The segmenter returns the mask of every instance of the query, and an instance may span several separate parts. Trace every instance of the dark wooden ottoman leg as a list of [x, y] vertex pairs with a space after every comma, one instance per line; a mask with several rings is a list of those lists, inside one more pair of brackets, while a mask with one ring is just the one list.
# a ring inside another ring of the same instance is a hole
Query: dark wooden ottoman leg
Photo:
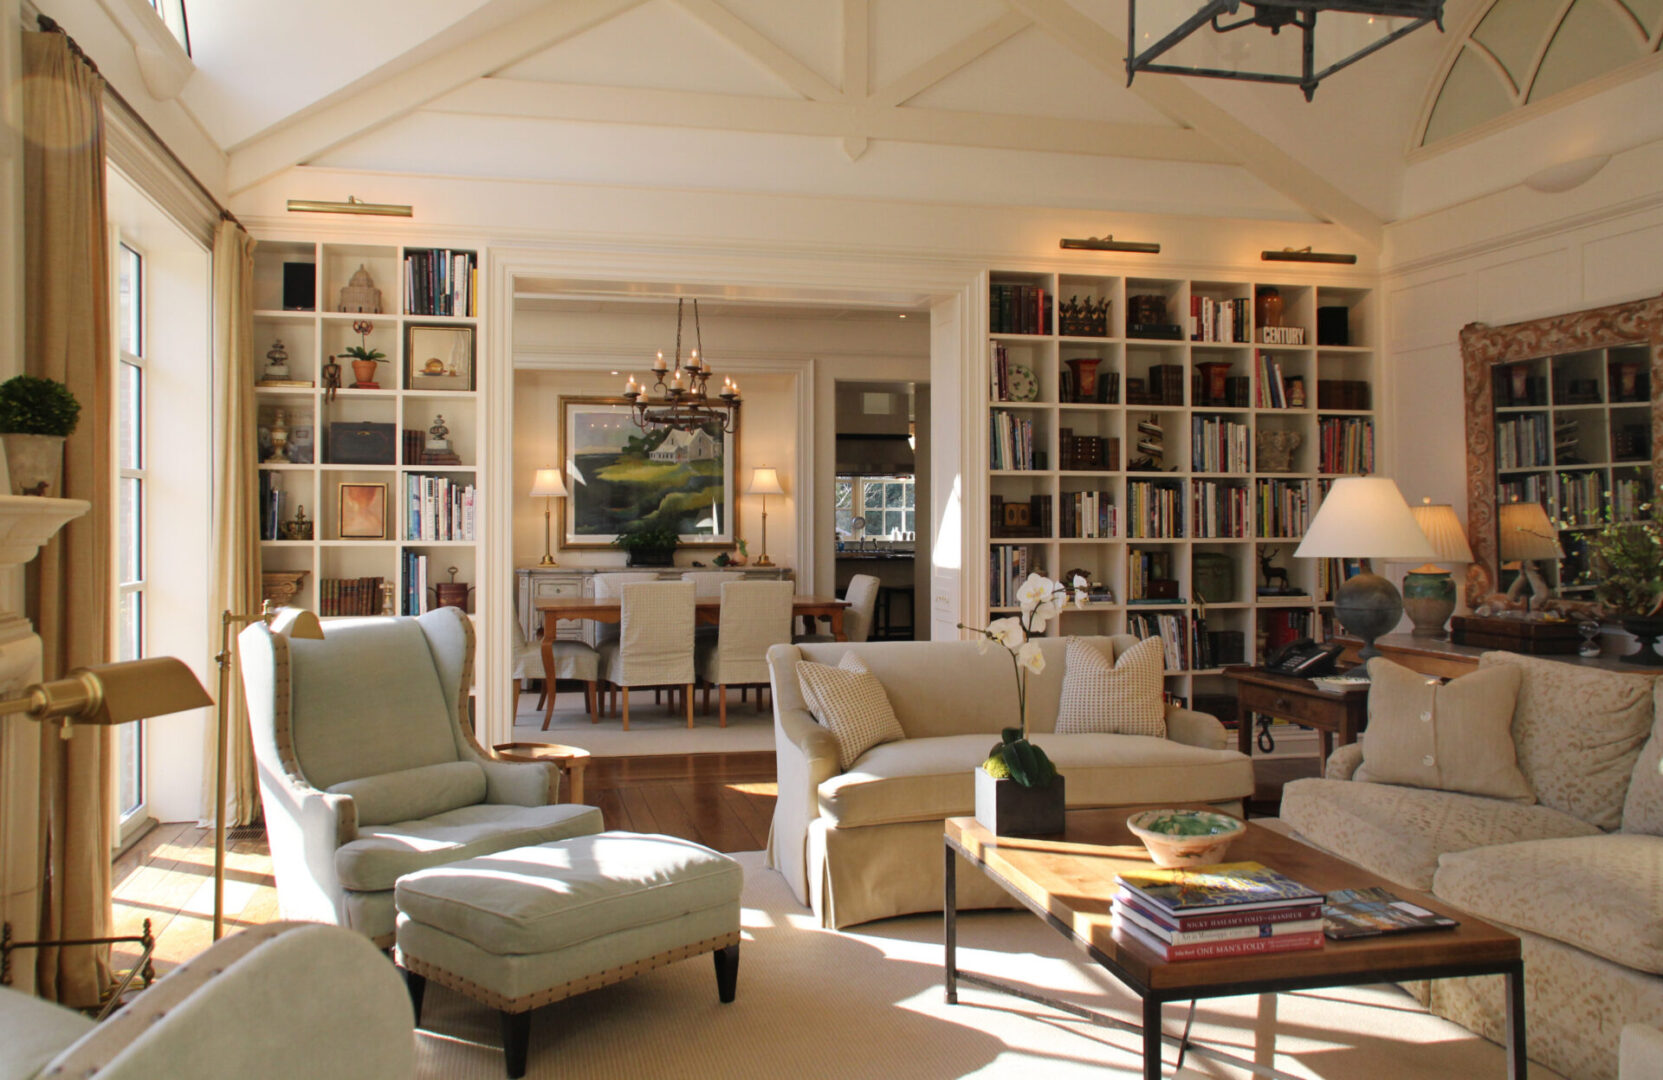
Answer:
[[734, 1001], [736, 994], [736, 985], [739, 962], [739, 945], [737, 943], [713, 951], [714, 964], [717, 978], [720, 1001], [725, 1004]]
[[525, 1075], [527, 1064], [531, 1010], [514, 1013], [505, 1011], [501, 1012], [501, 1024], [506, 1062], [506, 1074], [509, 1080], [518, 1080]]
[[427, 980], [425, 976], [406, 969], [404, 973], [408, 992], [411, 1000], [415, 1025], [419, 1027], [420, 1023]]

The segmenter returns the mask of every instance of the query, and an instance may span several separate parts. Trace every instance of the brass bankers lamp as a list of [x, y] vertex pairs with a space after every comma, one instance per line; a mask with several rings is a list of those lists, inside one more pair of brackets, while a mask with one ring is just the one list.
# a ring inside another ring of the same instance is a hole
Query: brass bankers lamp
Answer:
[[545, 552], [539, 563], [540, 566], [551, 567], [558, 565], [552, 556], [551, 539], [552, 498], [568, 496], [559, 468], [545, 468], [536, 470], [534, 481], [530, 494], [533, 497], [543, 497], [545, 501]]
[[755, 468], [749, 485], [746, 490], [746, 494], [754, 494], [762, 496], [762, 551], [754, 565], [758, 567], [771, 567], [775, 565], [767, 554], [766, 522], [767, 518], [766, 499], [768, 495], [785, 495], [775, 468], [764, 466]]
[[229, 726], [229, 709], [228, 705], [233, 628], [257, 621], [265, 621], [274, 633], [292, 638], [322, 640], [324, 636], [318, 617], [311, 611], [293, 607], [275, 607], [268, 599], [259, 613], [242, 614], [222, 611], [220, 652], [215, 657], [219, 672], [216, 750], [215, 848], [213, 938], [216, 942], [223, 935], [226, 850], [225, 804], [228, 766], [227, 738]]

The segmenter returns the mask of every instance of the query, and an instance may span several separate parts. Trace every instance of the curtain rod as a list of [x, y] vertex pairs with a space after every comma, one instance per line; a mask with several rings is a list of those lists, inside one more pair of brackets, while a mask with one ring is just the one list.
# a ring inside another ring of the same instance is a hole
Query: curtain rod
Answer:
[[[212, 192], [179, 157], [146, 120], [107, 79], [103, 79], [104, 89], [152, 139], [163, 152], [219, 213], [222, 220], [228, 220], [247, 230], [236, 216], [219, 202]], [[102, 76], [97, 65], [59, 23], [45, 14], [36, 14], [37, 24], [42, 32], [57, 33], [63, 36], [71, 53], [78, 58], [95, 74]]]

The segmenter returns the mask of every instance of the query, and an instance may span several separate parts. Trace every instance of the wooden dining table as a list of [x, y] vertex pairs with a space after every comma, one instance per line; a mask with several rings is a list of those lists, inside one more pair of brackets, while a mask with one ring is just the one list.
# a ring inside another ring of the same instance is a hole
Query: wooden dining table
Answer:
[[[621, 623], [621, 601], [613, 599], [570, 598], [553, 597], [535, 600], [533, 609], [541, 613], [543, 625], [543, 642], [556, 641], [557, 623], [562, 620], [585, 620], [608, 623]], [[793, 619], [828, 620], [834, 641], [846, 641], [844, 613], [850, 605], [847, 601], [831, 597], [799, 595], [793, 597]], [[721, 600], [717, 598], [701, 598], [696, 601], [695, 622], [719, 626]]]

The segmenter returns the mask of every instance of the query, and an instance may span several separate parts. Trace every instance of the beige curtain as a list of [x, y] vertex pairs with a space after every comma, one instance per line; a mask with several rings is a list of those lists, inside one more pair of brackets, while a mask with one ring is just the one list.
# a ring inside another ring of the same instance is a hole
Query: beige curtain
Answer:
[[[238, 223], [224, 219], [217, 230], [213, 259], [214, 380], [217, 391], [218, 440], [214, 483], [215, 547], [219, 561], [215, 584], [212, 631], [218, 641], [221, 612], [250, 613], [258, 611], [262, 600], [258, 531], [255, 380], [252, 313], [253, 241]], [[245, 701], [237, 663], [233, 660], [229, 685], [228, 774], [225, 820], [230, 825], [247, 825], [259, 819], [259, 796]], [[216, 777], [217, 729], [208, 727], [202, 803], [206, 821], [213, 820]]]
[[[110, 537], [112, 526], [112, 369], [101, 78], [74, 55], [62, 33], [23, 33], [26, 372], [64, 382], [82, 405], [79, 425], [66, 444], [63, 485], [66, 496], [91, 501], [91, 512], [66, 526], [42, 551], [29, 570], [30, 612], [42, 641], [44, 674], [52, 679], [80, 666], [106, 662], [110, 637]], [[60, 739], [56, 725], [39, 725], [44, 866], [39, 932], [44, 939], [108, 936], [111, 923], [112, 776], [113, 742], [109, 728], [80, 727], [69, 740]], [[35, 980], [40, 995], [77, 1006], [95, 1004], [108, 981], [108, 947], [40, 950], [34, 954]]]

